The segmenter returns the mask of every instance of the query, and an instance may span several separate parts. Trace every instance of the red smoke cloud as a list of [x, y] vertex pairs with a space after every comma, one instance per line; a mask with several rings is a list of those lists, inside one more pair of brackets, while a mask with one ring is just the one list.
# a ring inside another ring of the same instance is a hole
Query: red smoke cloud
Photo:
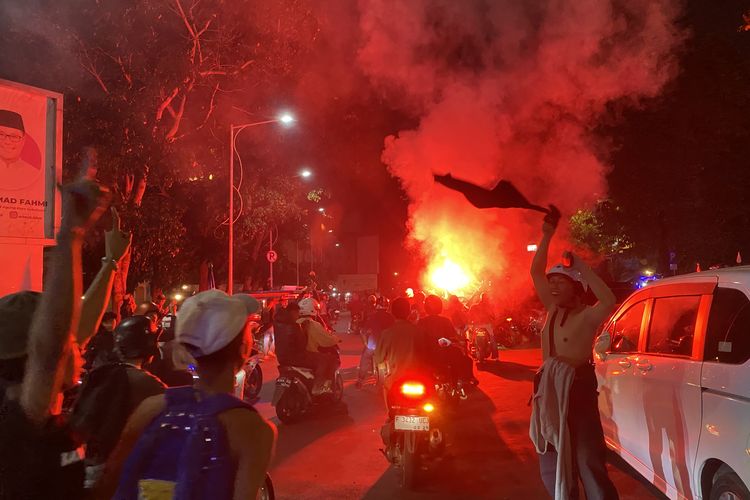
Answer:
[[432, 173], [447, 173], [491, 188], [500, 178], [512, 181], [533, 203], [555, 203], [567, 214], [606, 195], [607, 164], [590, 133], [608, 103], [624, 101], [631, 105], [657, 94], [677, 70], [674, 52], [684, 37], [675, 26], [681, 2], [674, 0], [461, 0], [411, 0], [407, 2], [360, 0], [360, 27], [364, 41], [357, 58], [361, 67], [387, 98], [420, 118], [418, 127], [386, 138], [382, 158], [392, 174], [399, 178], [410, 199], [410, 234], [434, 267], [447, 259], [457, 263], [474, 278], [516, 276], [499, 288], [512, 292], [525, 281], [529, 259], [525, 246], [538, 238], [541, 217], [517, 211], [475, 210], [459, 195], [433, 183]]

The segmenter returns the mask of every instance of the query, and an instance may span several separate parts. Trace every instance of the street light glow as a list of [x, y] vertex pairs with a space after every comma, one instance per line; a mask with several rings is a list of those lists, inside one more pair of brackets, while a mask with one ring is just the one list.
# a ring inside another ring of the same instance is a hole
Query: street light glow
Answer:
[[283, 113], [279, 116], [278, 120], [283, 124], [286, 125], [290, 125], [294, 123], [295, 122], [295, 118], [289, 113]]
[[304, 169], [300, 172], [300, 176], [304, 178], [309, 178], [312, 176], [312, 172], [308, 169]]
[[321, 213], [325, 212], [325, 208], [321, 207], [317, 209], [319, 210], [318, 211]]

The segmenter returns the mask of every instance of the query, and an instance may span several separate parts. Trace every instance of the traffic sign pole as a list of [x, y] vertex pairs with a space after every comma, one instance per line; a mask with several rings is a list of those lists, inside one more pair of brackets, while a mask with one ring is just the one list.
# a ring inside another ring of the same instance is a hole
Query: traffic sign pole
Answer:
[[269, 229], [269, 253], [268, 257], [270, 270], [269, 272], [270, 280], [269, 287], [272, 291], [273, 287], [273, 263], [275, 258], [271, 259], [272, 253], [275, 257], [275, 253], [273, 250], [272, 229]]

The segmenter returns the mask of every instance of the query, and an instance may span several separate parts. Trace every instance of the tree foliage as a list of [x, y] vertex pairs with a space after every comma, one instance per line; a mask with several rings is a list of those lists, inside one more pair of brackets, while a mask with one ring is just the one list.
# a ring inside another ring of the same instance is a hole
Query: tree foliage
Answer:
[[[14, 51], [0, 55], [4, 77], [65, 92], [65, 165], [75, 164], [82, 146], [94, 145], [99, 152], [99, 179], [113, 188], [126, 228], [134, 233], [130, 278], [126, 264], [121, 280], [133, 283], [149, 278], [166, 287], [188, 277], [196, 280], [200, 259], [224, 260], [226, 254], [222, 240], [226, 239], [227, 203], [227, 176], [229, 123], [266, 120], [269, 110], [262, 103], [269, 98], [269, 92], [292, 79], [317, 35], [317, 20], [301, 0], [251, 4], [226, 0], [105, 1], [81, 0], [28, 4], [19, 0], [6, 4], [0, 27], [17, 41]], [[290, 166], [281, 162], [278, 139], [266, 137], [269, 147], [253, 149], [252, 169], [247, 168], [235, 202], [243, 211], [235, 214], [237, 247], [248, 269], [259, 250], [258, 236], [270, 227], [287, 222], [297, 211], [299, 184], [290, 174]], [[28, 61], [35, 52], [49, 54], [46, 65]], [[238, 141], [238, 152], [244, 156], [250, 144]]]

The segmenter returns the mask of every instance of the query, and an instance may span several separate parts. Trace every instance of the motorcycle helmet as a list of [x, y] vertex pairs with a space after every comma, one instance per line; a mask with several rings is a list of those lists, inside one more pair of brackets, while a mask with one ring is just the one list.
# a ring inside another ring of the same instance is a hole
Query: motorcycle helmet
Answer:
[[300, 316], [316, 316], [320, 308], [318, 301], [312, 298], [304, 298], [298, 302], [300, 312]]
[[566, 267], [561, 264], [557, 264], [546, 273], [547, 278], [554, 275], [560, 275], [565, 277], [572, 281], [574, 284], [578, 285], [579, 293], [584, 294], [588, 291], [588, 285], [582, 276], [580, 272], [569, 267]]
[[159, 334], [152, 332], [152, 323], [148, 317], [144, 316], [134, 316], [125, 319], [115, 328], [114, 333], [115, 352], [121, 359], [146, 359], [158, 354], [158, 347]]

